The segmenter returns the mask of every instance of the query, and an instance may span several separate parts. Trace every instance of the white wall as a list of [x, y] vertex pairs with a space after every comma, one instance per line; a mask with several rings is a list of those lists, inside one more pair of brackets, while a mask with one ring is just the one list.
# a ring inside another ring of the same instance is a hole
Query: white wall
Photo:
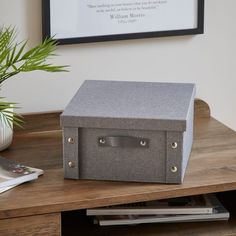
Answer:
[[[147, 81], [161, 81], [194, 82], [197, 86], [197, 97], [203, 99], [210, 105], [213, 116], [236, 131], [236, 31], [236, 12], [236, 0], [205, 0], [205, 35], [174, 37], [98, 43], [78, 45], [59, 46], [57, 53], [61, 55], [54, 60], [57, 64], [70, 64], [70, 73], [64, 73], [50, 74], [42, 72], [35, 72], [17, 76], [8, 81], [2, 88], [1, 93], [11, 101], [16, 101], [20, 103], [22, 113], [63, 109], [79, 87], [84, 79], [126, 80]], [[0, 24], [17, 26], [19, 32], [18, 39], [29, 38], [29, 45], [33, 46], [40, 42], [41, 38], [41, 0], [0, 0]]]

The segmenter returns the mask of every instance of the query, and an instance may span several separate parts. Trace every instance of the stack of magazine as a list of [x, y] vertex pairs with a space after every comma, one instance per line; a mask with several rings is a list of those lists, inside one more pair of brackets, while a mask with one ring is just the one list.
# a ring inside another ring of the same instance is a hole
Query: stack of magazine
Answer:
[[9, 159], [4, 158], [0, 156], [0, 193], [4, 192], [12, 188], [25, 182], [31, 181], [37, 179], [39, 175], [43, 175], [43, 170], [35, 168], [24, 166], [26, 165], [21, 164]]
[[88, 216], [94, 216], [94, 223], [102, 226], [121, 225], [127, 225], [149, 223], [193, 222], [202, 221], [208, 221], [229, 220], [229, 213], [223, 206], [214, 194], [206, 194], [208, 195], [203, 195], [184, 197], [177, 198], [173, 199], [161, 200], [137, 203], [115, 206], [106, 207], [89, 209], [88, 208], [86, 212]]

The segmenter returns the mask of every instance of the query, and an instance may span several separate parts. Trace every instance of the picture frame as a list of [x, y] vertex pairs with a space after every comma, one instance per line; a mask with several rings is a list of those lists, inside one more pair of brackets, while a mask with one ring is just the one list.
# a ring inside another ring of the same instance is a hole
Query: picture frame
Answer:
[[58, 41], [58, 44], [65, 44], [84, 43], [108, 41], [134, 39], [158, 37], [203, 34], [204, 32], [204, 0], [125, 0], [86, 0], [88, 1], [72, 0], [68, 1], [64, 0], [42, 0], [42, 28], [43, 38], [52, 37]]

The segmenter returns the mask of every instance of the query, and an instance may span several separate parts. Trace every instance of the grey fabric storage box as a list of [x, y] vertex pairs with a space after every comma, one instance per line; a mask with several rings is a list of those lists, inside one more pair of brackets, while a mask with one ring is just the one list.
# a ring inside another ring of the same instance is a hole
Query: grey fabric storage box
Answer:
[[80, 179], [113, 180], [145, 182], [174, 183], [182, 183], [191, 150], [193, 138], [193, 114], [195, 90], [195, 84], [136, 82], [106, 81], [99, 81], [89, 80], [84, 82], [61, 116], [61, 124], [63, 128], [63, 144], [64, 174], [65, 178]]

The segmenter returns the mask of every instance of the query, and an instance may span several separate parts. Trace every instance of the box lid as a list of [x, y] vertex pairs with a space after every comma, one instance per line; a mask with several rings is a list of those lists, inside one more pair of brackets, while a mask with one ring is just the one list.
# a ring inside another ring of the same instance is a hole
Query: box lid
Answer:
[[65, 109], [61, 116], [61, 125], [65, 127], [79, 127], [102, 128], [132, 129], [147, 130], [162, 130], [185, 131], [187, 118], [194, 100], [195, 92], [195, 85], [188, 83], [169, 83], [147, 82], [108, 81], [90, 80], [86, 80]]

